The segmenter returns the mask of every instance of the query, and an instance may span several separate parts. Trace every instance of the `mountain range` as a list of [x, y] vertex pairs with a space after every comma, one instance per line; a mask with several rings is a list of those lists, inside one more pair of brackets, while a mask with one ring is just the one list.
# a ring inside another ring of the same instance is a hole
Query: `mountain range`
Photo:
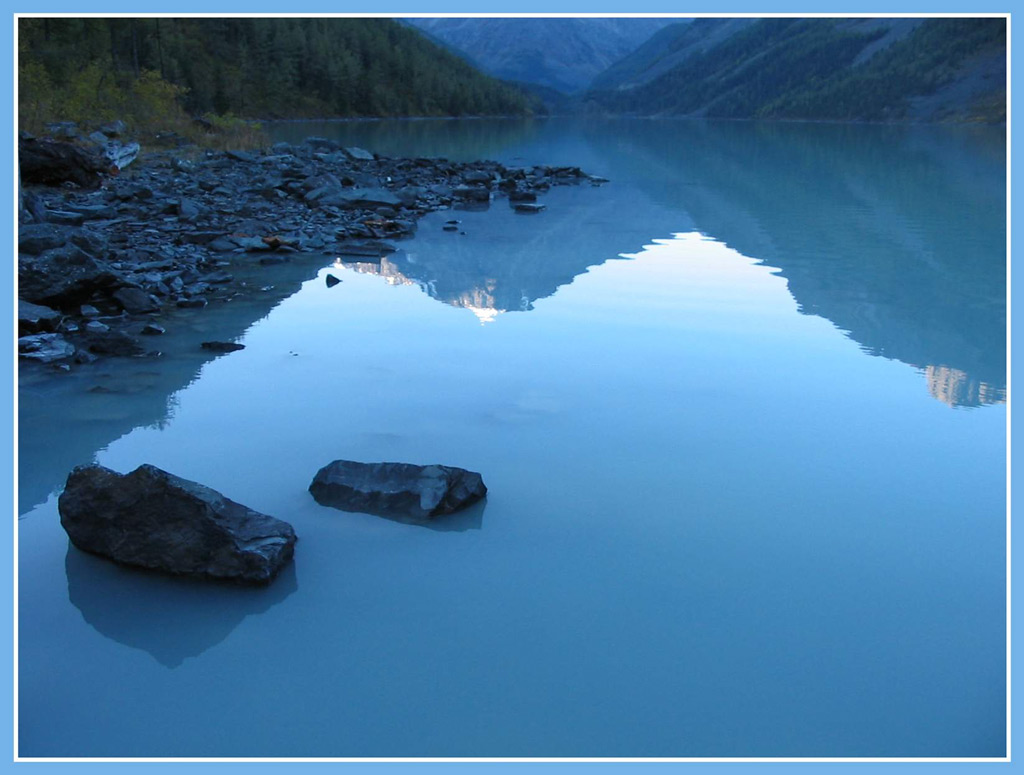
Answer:
[[19, 120], [23, 129], [39, 129], [52, 120], [89, 121], [100, 115], [121, 116], [136, 124], [159, 123], [176, 112], [259, 118], [524, 115], [579, 112], [609, 115], [901, 122], [1006, 122], [1006, 19], [1001, 17], [797, 18], [455, 18], [164, 18], [25, 18], [19, 20]]
[[573, 94], [584, 90], [596, 76], [633, 51], [653, 34], [668, 25], [680, 23], [678, 19], [668, 18], [449, 18], [408, 18], [408, 23], [457, 51], [490, 75], [506, 80], [555, 90], [564, 94]]
[[1001, 18], [819, 18], [723, 19], [706, 18], [666, 27], [626, 57], [595, 78], [583, 101], [589, 109], [616, 114], [700, 117], [896, 121], [1004, 121], [1006, 96], [1006, 21]]

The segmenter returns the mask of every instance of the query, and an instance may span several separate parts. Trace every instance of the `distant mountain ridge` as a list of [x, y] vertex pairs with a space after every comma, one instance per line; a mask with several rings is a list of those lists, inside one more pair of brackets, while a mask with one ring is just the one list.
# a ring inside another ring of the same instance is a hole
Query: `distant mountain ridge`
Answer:
[[690, 24], [668, 26], [596, 78], [582, 101], [591, 108], [615, 114], [742, 118], [822, 119], [834, 120], [1005, 121], [1006, 75], [1006, 21], [1001, 18], [923, 18], [769, 19], [700, 18]]
[[737, 32], [756, 23], [757, 19], [745, 18], [717, 19], [700, 18], [686, 23], [676, 23], [661, 29], [635, 50], [594, 78], [589, 88], [593, 91], [630, 89], [649, 82], [677, 66], [693, 55], [706, 51]]
[[506, 80], [545, 87], [566, 94], [576, 93], [586, 88], [594, 77], [631, 52], [655, 32], [680, 20], [669, 18], [409, 18], [405, 22], [464, 54], [468, 60], [490, 75]]

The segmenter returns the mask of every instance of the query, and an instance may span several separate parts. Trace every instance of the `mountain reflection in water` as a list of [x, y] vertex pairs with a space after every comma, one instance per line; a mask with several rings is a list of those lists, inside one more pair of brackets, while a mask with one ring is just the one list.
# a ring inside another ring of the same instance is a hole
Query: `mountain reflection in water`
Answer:
[[[600, 220], [633, 225], [653, 215], [642, 210], [645, 199], [679, 216], [633, 245], [620, 238], [609, 245], [607, 231], [589, 230], [550, 209], [521, 227], [524, 232], [520, 245], [506, 247], [497, 233], [493, 251], [477, 241], [421, 236], [409, 253], [398, 253], [377, 264], [352, 265], [359, 271], [380, 274], [394, 284], [414, 283], [438, 301], [472, 310], [483, 323], [507, 311], [525, 311], [591, 266], [638, 249], [646, 242], [691, 227], [781, 271], [801, 312], [828, 318], [867, 353], [901, 361], [923, 371], [930, 394], [951, 406], [977, 406], [1005, 401], [1006, 367], [1005, 133], [998, 127], [910, 127], [650, 121], [570, 123], [622, 194], [604, 202]], [[500, 122], [474, 122], [474, 145], [481, 145], [486, 127], [493, 126], [495, 143], [518, 136]], [[551, 121], [529, 136], [567, 130], [565, 125]], [[430, 145], [442, 151], [451, 124], [440, 124], [445, 132]], [[416, 136], [421, 138], [431, 123], [419, 122]], [[384, 127], [376, 125], [374, 139], [382, 138]]]
[[[612, 181], [599, 187], [556, 187], [540, 196], [546, 211], [519, 217], [499, 198], [485, 211], [445, 211], [425, 215], [415, 236], [378, 263], [295, 256], [292, 264], [250, 270], [260, 296], [170, 317], [158, 360], [110, 359], [57, 378], [25, 368], [19, 390], [20, 495], [31, 507], [18, 522], [18, 748], [23, 757], [414, 757], [1004, 757], [1006, 750], [1006, 406], [953, 412], [928, 393], [958, 407], [998, 402], [1005, 389], [1005, 194], [1001, 129], [726, 124], [668, 121], [471, 122], [401, 123], [347, 123], [345, 142], [390, 155], [495, 153], [510, 164], [573, 164]], [[124, 472], [146, 461], [293, 524], [299, 537], [293, 568], [265, 591], [208, 586], [128, 570], [69, 548], [55, 497], [71, 466], [92, 460]], [[338, 459], [456, 464], [484, 474], [489, 498], [433, 530], [319, 506], [306, 489], [316, 469]], [[246, 348], [212, 360], [199, 342], [230, 337]]]

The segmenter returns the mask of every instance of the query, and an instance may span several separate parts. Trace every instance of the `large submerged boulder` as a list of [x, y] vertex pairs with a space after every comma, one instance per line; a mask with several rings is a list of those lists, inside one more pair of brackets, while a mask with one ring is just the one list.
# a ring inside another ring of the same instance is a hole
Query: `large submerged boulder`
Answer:
[[96, 464], [74, 468], [58, 501], [61, 523], [75, 547], [122, 563], [176, 574], [233, 580], [258, 584], [269, 583], [293, 556], [296, 535], [291, 525], [238, 504], [212, 489], [173, 475], [151, 465], [143, 465], [125, 476]]
[[368, 513], [399, 521], [420, 523], [460, 510], [482, 499], [488, 493], [480, 474], [459, 468], [440, 465], [423, 466], [404, 463], [364, 463], [337, 459], [319, 470], [308, 489], [319, 504], [347, 511]]

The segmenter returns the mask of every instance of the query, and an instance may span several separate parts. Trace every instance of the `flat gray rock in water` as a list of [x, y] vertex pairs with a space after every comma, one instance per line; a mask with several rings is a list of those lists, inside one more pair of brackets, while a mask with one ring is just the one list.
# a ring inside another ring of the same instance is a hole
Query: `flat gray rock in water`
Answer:
[[202, 485], [175, 476], [150, 465], [143, 465], [126, 476], [95, 464], [74, 468], [58, 501], [61, 523], [75, 547], [122, 563], [176, 574], [234, 580], [259, 584], [267, 584], [292, 557], [296, 538], [292, 525], [247, 508]]
[[423, 466], [404, 463], [363, 463], [352, 461], [338, 460], [322, 467], [308, 489], [319, 504], [347, 511], [368, 513], [403, 522], [426, 522], [436, 517], [455, 512], [482, 499], [488, 493], [480, 474], [459, 468], [440, 465]]
[[46, 363], [50, 363], [71, 357], [75, 352], [75, 347], [58, 333], [42, 333], [19, 338], [19, 357]]
[[545, 209], [545, 205], [541, 204], [527, 203], [514, 204], [515, 211], [519, 213], [539, 213]]

